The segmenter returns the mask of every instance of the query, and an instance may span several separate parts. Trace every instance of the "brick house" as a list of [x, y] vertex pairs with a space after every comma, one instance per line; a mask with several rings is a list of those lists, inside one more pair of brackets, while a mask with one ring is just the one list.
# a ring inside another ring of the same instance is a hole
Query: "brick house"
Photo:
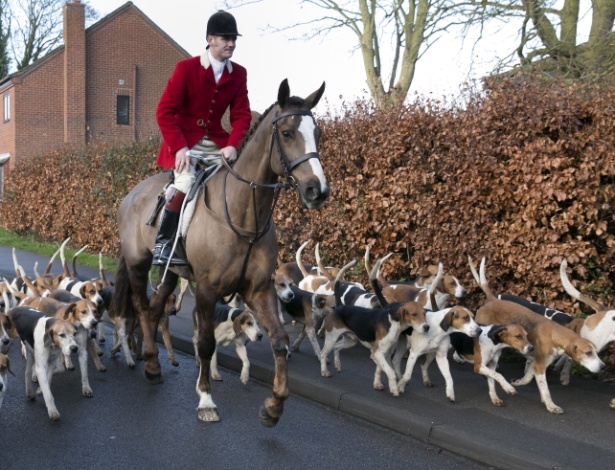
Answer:
[[129, 1], [90, 27], [85, 28], [85, 6], [78, 0], [71, 0], [63, 6], [64, 23], [63, 36], [64, 44], [29, 66], [0, 80], [0, 95], [3, 101], [3, 119], [0, 123], [0, 195], [2, 186], [2, 165], [10, 169], [18, 160], [64, 147], [79, 148], [95, 142], [119, 143], [138, 142], [159, 134], [155, 116], [155, 109], [168, 79], [178, 61], [191, 56]]

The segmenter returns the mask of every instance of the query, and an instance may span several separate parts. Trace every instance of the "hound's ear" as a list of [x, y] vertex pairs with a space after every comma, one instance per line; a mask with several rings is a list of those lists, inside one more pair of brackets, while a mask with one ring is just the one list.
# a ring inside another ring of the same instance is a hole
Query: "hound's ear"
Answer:
[[494, 345], [496, 345], [502, 343], [502, 338], [501, 340], [502, 335], [506, 333], [508, 331], [506, 326], [496, 326], [490, 330], [487, 336], [491, 339]]
[[427, 267], [422, 267], [417, 274], [420, 277], [428, 277], [432, 275], [432, 274]]
[[327, 303], [327, 297], [319, 294], [317, 294], [315, 301], [316, 306], [321, 309], [325, 307]]
[[278, 95], [278, 104], [280, 108], [280, 109], [284, 108], [287, 101], [290, 95], [290, 91], [287, 78], [286, 80], [285, 78], [281, 83], [279, 88]]
[[314, 108], [317, 104], [323, 95], [324, 94], [325, 86], [325, 82], [323, 82], [323, 83], [319, 89], [314, 92], [305, 99], [305, 105], [310, 109]]
[[453, 316], [455, 312], [454, 308], [451, 308], [447, 313], [442, 320], [440, 324], [440, 327], [445, 331], [446, 331], [450, 328], [452, 321]]
[[70, 317], [72, 313], [73, 317], [75, 316], [74, 314], [76, 307], [76, 303], [70, 303], [66, 308], [63, 318], [64, 320], [68, 320]]
[[9, 373], [13, 376], [15, 376], [15, 375], [11, 369], [10, 368], [10, 360], [8, 356], [7, 357], [7, 369]]
[[46, 349], [47, 347], [47, 349], [51, 347], [53, 343], [53, 335], [54, 333], [52, 328], [48, 328], [45, 332], [43, 340], [43, 344]]
[[80, 291], [80, 296], [85, 299], [86, 297], [86, 283], [83, 283], [80, 288], [79, 293]]

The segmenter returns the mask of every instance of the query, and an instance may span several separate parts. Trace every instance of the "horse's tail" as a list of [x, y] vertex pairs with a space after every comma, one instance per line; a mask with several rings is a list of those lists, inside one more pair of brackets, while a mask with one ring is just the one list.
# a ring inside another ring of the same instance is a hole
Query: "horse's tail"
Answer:
[[111, 319], [117, 318], [134, 316], [133, 312], [134, 308], [132, 298], [132, 288], [130, 283], [126, 261], [123, 255], [119, 259], [119, 264], [115, 278], [113, 295], [109, 309], [108, 314]]

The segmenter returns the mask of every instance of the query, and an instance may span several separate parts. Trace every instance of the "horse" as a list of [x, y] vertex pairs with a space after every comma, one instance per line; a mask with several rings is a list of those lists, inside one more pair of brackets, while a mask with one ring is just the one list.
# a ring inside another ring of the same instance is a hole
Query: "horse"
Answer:
[[184, 247], [188, 266], [171, 267], [150, 299], [146, 293], [157, 224], [149, 225], [145, 222], [152, 214], [159, 195], [170, 178], [169, 172], [159, 173], [140, 182], [124, 199], [118, 209], [118, 223], [121, 249], [111, 309], [115, 315], [123, 315], [130, 308], [139, 318], [144, 340], [144, 372], [147, 381], [154, 385], [163, 381], [155, 338], [157, 326], [167, 297], [174, 291], [179, 276], [196, 282], [196, 328], [198, 363], [200, 368], [196, 388], [199, 399], [197, 418], [203, 421], [219, 421], [220, 417], [212, 396], [209, 380], [210, 361], [215, 348], [213, 317], [216, 302], [229, 296], [239, 295], [251, 309], [270, 339], [275, 363], [275, 373], [272, 396], [267, 398], [259, 412], [260, 423], [271, 428], [277, 424], [283, 412], [284, 403], [289, 394], [287, 376], [288, 335], [280, 322], [277, 310], [277, 299], [272, 278], [278, 251], [273, 212], [281, 189], [295, 189], [301, 203], [306, 209], [321, 209], [329, 197], [330, 189], [318, 156], [318, 144], [321, 132], [311, 112], [324, 94], [325, 84], [304, 99], [291, 95], [287, 79], [279, 85], [277, 101], [264, 112], [243, 141], [237, 161], [231, 167], [221, 158], [221, 168], [206, 183], [197, 199], [193, 215], [184, 239]]

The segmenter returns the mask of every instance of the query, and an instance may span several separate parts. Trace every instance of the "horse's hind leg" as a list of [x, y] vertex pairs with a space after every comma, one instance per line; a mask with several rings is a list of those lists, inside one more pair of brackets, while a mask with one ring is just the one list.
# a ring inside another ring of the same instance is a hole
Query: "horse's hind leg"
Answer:
[[209, 379], [211, 362], [216, 346], [213, 317], [214, 317], [215, 303], [216, 296], [211, 287], [204, 282], [197, 282], [196, 295], [196, 310], [194, 314], [195, 340], [195, 350], [199, 367], [199, 376], [197, 382], [196, 390], [199, 397], [199, 402], [197, 410], [198, 419], [211, 422], [220, 420], [217, 408], [212, 397]]
[[140, 265], [135, 270], [130, 272], [130, 281], [133, 287], [133, 295], [134, 305], [139, 317], [141, 329], [143, 336], [144, 348], [143, 355], [145, 363], [144, 371], [146, 379], [152, 384], [158, 384], [163, 382], [160, 363], [158, 357], [158, 348], [156, 342], [156, 335], [159, 320], [163, 312], [164, 306], [166, 299], [175, 288], [177, 281], [177, 275], [168, 272], [164, 283], [159, 286], [157, 293], [153, 295], [149, 300], [147, 296], [147, 286], [148, 278], [147, 274], [150, 264], [145, 262]]
[[287, 361], [289, 338], [280, 321], [277, 312], [277, 297], [272, 283], [270, 289], [255, 293], [246, 301], [265, 330], [270, 339], [274, 355], [275, 367], [275, 374], [273, 388], [273, 396], [266, 399], [264, 405], [258, 414], [262, 425], [269, 427], [275, 426], [283, 413], [284, 402], [289, 394], [287, 378]]

